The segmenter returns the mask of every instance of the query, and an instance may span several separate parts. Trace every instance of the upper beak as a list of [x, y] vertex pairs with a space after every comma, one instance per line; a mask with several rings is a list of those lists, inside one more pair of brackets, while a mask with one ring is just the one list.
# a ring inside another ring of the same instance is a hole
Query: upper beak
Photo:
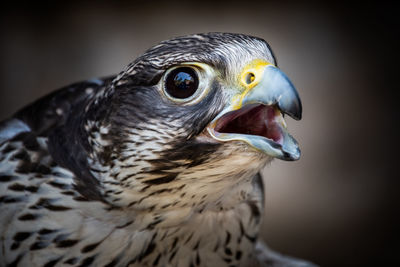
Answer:
[[260, 103], [266, 105], [274, 105], [276, 104], [281, 111], [286, 114], [297, 120], [300, 120], [302, 116], [302, 106], [300, 98], [296, 89], [287, 76], [278, 68], [272, 65], [267, 65], [264, 70], [263, 76], [258, 84], [245, 95], [241, 106], [247, 105], [245, 104]]
[[[238, 140], [247, 142], [253, 147], [273, 157], [285, 160], [296, 160], [300, 158], [300, 150], [296, 141], [287, 131], [285, 122], [281, 113], [288, 115], [296, 120], [300, 120], [302, 115], [302, 105], [297, 91], [286, 75], [276, 67], [271, 64], [264, 64], [262, 67], [252, 68], [252, 75], [255, 73], [254, 83], [250, 84], [247, 89], [239, 95], [234, 96], [229, 104], [211, 123], [207, 129], [211, 136], [217, 140], [225, 142], [226, 141]], [[243, 73], [249, 73], [246, 68]]]

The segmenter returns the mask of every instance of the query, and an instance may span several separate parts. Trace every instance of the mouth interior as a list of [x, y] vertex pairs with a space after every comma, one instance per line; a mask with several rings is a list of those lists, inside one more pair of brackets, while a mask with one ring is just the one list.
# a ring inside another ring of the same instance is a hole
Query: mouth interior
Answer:
[[276, 120], [281, 113], [279, 111], [276, 106], [270, 106], [259, 104], [254, 104], [252, 105], [246, 106], [241, 109], [227, 113], [217, 120], [214, 130], [219, 133], [230, 133], [262, 136], [277, 143], [282, 144], [283, 135], [280, 124]]

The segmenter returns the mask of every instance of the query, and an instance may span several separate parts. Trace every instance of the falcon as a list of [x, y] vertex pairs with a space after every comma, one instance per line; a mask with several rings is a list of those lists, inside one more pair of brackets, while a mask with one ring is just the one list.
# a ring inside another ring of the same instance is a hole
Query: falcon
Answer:
[[208, 33], [185, 36], [164, 41], [146, 51], [118, 75], [76, 83], [56, 91], [27, 106], [0, 124], [0, 266], [258, 266], [277, 266], [308, 266], [306, 262], [287, 258], [270, 250], [258, 237], [263, 212], [264, 194], [260, 170], [274, 158], [290, 161], [299, 159], [300, 151], [297, 142], [288, 132], [284, 118], [285, 114], [297, 120], [301, 119], [302, 107], [298, 93], [288, 78], [278, 67], [269, 45], [262, 39], [241, 34], [219, 33]]

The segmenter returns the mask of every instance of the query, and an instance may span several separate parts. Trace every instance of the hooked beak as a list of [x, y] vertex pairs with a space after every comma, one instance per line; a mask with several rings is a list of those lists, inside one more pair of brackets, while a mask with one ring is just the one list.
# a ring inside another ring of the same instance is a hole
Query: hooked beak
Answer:
[[273, 65], [267, 62], [258, 62], [245, 68], [242, 74], [242, 85], [245, 89], [241, 94], [234, 96], [229, 104], [210, 124], [207, 129], [210, 134], [214, 139], [224, 142], [236, 140], [243, 141], [247, 143], [256, 149], [268, 155], [284, 160], [298, 160], [300, 157], [300, 149], [295, 139], [288, 133], [284, 119], [282, 114], [286, 114], [297, 120], [301, 120], [302, 110], [301, 100], [295, 88], [285, 74]]

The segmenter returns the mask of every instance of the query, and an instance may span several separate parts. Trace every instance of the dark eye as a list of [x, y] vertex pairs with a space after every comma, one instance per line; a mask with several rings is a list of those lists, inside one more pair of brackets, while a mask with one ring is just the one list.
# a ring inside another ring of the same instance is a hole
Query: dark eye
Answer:
[[187, 98], [193, 95], [196, 91], [198, 89], [199, 81], [196, 71], [189, 67], [180, 67], [171, 71], [168, 75], [165, 81], [165, 90], [168, 95], [174, 98], [183, 99]]

